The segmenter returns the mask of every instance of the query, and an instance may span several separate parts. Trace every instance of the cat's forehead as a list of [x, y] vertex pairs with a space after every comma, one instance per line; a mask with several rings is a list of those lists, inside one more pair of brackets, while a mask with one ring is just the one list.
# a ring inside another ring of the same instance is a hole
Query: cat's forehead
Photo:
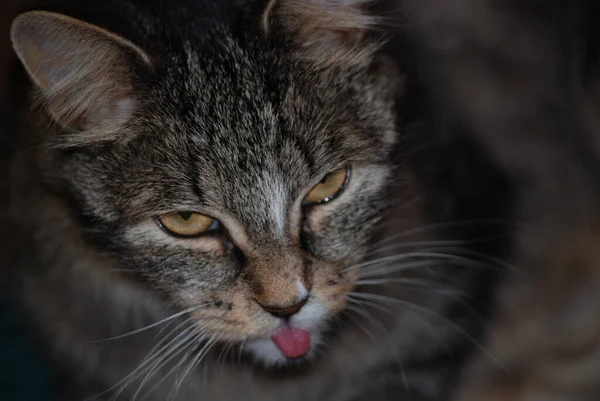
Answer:
[[290, 169], [300, 177], [309, 173], [320, 174], [349, 158], [356, 157], [361, 150], [367, 150], [379, 140], [377, 132], [369, 132], [362, 117], [352, 114], [352, 99], [337, 88], [330, 78], [305, 72], [290, 59], [267, 49], [251, 51], [230, 40], [223, 40], [219, 48], [206, 54], [187, 44], [185, 53], [167, 68], [162, 82], [154, 88], [151, 98], [161, 100], [150, 106], [151, 121], [157, 130], [164, 130], [161, 136], [167, 148], [175, 142], [187, 142], [190, 159], [195, 160], [201, 168], [238, 169], [241, 175], [255, 175], [267, 165], [281, 169]]
[[281, 225], [282, 218], [267, 222], [266, 217], [280, 216], [327, 173], [355, 161], [380, 162], [386, 159], [390, 140], [394, 136], [392, 115], [387, 104], [380, 103], [380, 88], [370, 88], [364, 75], [353, 80], [340, 74], [312, 70], [281, 53], [266, 48], [254, 49], [224, 39], [220, 45], [207, 50], [186, 45], [186, 50], [165, 58], [164, 66], [157, 73], [134, 127], [138, 137], [128, 145], [126, 154], [111, 158], [107, 163], [115, 166], [115, 160], [127, 160], [127, 180], [115, 185], [118, 191], [131, 187], [140, 213], [167, 212], [174, 209], [196, 209], [197, 205], [224, 210], [260, 230], [265, 227]]

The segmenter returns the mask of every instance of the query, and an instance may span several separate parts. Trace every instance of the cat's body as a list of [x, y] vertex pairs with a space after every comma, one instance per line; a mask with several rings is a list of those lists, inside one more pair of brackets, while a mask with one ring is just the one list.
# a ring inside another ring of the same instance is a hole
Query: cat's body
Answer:
[[[370, 41], [366, 32], [372, 21], [360, 10], [361, 2], [300, 3], [233, 1], [132, 1], [111, 3], [97, 11], [74, 15], [103, 29], [52, 13], [25, 14], [13, 25], [13, 44], [35, 83], [43, 110], [23, 126], [24, 135], [39, 139], [14, 158], [11, 217], [21, 239], [17, 268], [20, 285], [16, 293], [51, 354], [66, 368], [72, 398], [90, 397], [123, 399], [234, 400], [345, 400], [367, 398], [439, 399], [452, 373], [426, 362], [469, 338], [470, 319], [449, 322], [445, 314], [464, 306], [454, 292], [465, 289], [479, 272], [465, 258], [451, 257], [452, 249], [415, 241], [431, 239], [431, 230], [422, 228], [421, 204], [409, 195], [418, 190], [396, 124], [394, 102], [399, 90], [397, 73], [377, 52], [377, 40]], [[189, 213], [214, 219], [201, 236], [172, 235], [162, 219], [174, 212]], [[334, 172], [347, 167], [344, 185], [318, 203], [301, 205]], [[303, 338], [286, 336], [287, 346], [270, 339], [289, 329]], [[357, 263], [377, 257], [391, 257], [357, 269]], [[299, 351], [302, 362], [285, 357]], [[349, 292], [362, 283], [362, 292]]]

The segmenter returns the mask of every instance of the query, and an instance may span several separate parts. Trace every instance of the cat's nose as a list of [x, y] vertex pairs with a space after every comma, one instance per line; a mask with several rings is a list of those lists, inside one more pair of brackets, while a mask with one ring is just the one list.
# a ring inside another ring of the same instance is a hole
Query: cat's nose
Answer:
[[306, 298], [292, 306], [282, 307], [268, 306], [260, 304], [263, 309], [274, 316], [280, 318], [287, 318], [299, 312], [302, 307], [307, 303], [307, 298]]

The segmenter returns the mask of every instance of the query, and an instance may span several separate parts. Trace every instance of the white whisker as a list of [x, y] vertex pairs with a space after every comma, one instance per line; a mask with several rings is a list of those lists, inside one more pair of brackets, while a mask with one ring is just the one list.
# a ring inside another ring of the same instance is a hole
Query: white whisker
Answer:
[[[194, 331], [192, 326], [181, 333], [172, 341], [170, 342], [171, 346], [166, 349], [163, 347], [164, 352], [162, 352], [162, 356], [154, 361], [147, 371], [145, 376], [132, 398], [132, 401], [136, 400], [148, 379], [152, 377], [156, 371], [182, 352], [186, 350], [191, 343], [186, 345], [190, 339], [197, 335]], [[182, 335], [183, 339], [177, 341]]]
[[455, 323], [434, 311], [414, 303], [376, 294], [370, 294], [351, 292], [350, 295], [357, 298], [397, 304], [401, 305], [405, 307], [428, 315], [434, 317], [444, 323], [465, 337], [481, 351], [493, 362], [498, 366], [504, 369], [506, 369], [502, 362], [478, 341], [476, 339]]
[[382, 239], [376, 243], [382, 245], [394, 240], [415, 234], [420, 233], [442, 229], [463, 227], [468, 226], [475, 226], [480, 225], [484, 226], [488, 225], [509, 226], [514, 226], [519, 223], [510, 222], [505, 220], [493, 219], [480, 219], [478, 220], [468, 220], [434, 224], [419, 227], [395, 234]]
[[[409, 254], [404, 254], [400, 255], [395, 255], [368, 261], [353, 265], [346, 268], [341, 271], [344, 273], [356, 269], [364, 269], [372, 266], [376, 267], [381, 264], [385, 262], [396, 262], [403, 259], [410, 259], [412, 256]], [[407, 263], [403, 265], [406, 269], [421, 267], [426, 266], [432, 264], [432, 260], [425, 260], [423, 261], [418, 261]]]
[[[188, 323], [186, 320], [177, 326], [173, 329], [150, 351], [146, 357], [139, 366], [138, 366], [130, 373], [118, 382], [109, 388], [100, 393], [99, 393], [88, 398], [83, 401], [91, 401], [91, 399], [104, 395], [119, 387], [122, 387], [117, 393], [110, 397], [111, 400], [117, 398], [120, 393], [128, 386], [131, 381], [135, 379], [135, 374], [148, 363], [156, 357], [155, 352], [160, 346], [163, 343], [170, 337], [175, 334], [180, 327]], [[156, 354], [160, 354], [159, 350]]]
[[208, 353], [214, 344], [218, 342], [218, 337], [214, 334], [204, 345], [197, 354], [192, 360], [188, 367], [184, 372], [180, 381], [176, 385], [177, 390], [187, 377], [201, 362]]
[[356, 299], [349, 295], [348, 298], [350, 302], [359, 305], [367, 305], [373, 307], [391, 315], [395, 314], [394, 313], [394, 312], [382, 305], [372, 301], [366, 300], [362, 300]]
[[[505, 235], [497, 235], [495, 236], [491, 236], [478, 239], [464, 240], [439, 240], [423, 241], [401, 242], [395, 244], [380, 246], [382, 247], [374, 247], [365, 254], [366, 256], [377, 253], [407, 248], [427, 247], [432, 250], [460, 250], [470, 252], [465, 248], [457, 248], [457, 246], [462, 246], [488, 242], [502, 238], [507, 236]], [[489, 255], [472, 251], [471, 252], [476, 253], [483, 257], [489, 257]]]
[[[359, 307], [363, 307], [362, 306], [359, 302], [352, 302], [357, 304], [359, 306], [348, 305], [347, 309], [356, 313], [367, 319], [367, 322], [371, 317], [372, 318], [368, 313]], [[376, 338], [375, 337], [370, 330], [369, 330], [357, 320], [353, 322], [358, 325], [369, 337], [372, 341]]]
[[433, 291], [440, 294], [454, 295], [457, 296], [463, 293], [462, 292], [452, 288], [444, 286], [444, 285], [433, 281], [425, 280], [401, 278], [395, 279], [382, 279], [364, 280], [360, 280], [355, 283], [358, 286], [378, 286], [392, 284], [400, 285], [413, 288], [419, 290], [424, 290]]
[[166, 318], [159, 321], [135, 330], [128, 332], [112, 337], [100, 340], [91, 341], [91, 343], [99, 343], [103, 342], [116, 340], [143, 332], [170, 321], [188, 313], [196, 310], [202, 307], [207, 305], [209, 303], [203, 303], [174, 314]]
[[[343, 270], [344, 273], [351, 270], [361, 268], [360, 278], [366, 278], [421, 267], [442, 267], [450, 264], [465, 267], [475, 267], [500, 270], [501, 267], [459, 255], [448, 254], [436, 252], [424, 251], [419, 251], [385, 257], [353, 265]], [[428, 258], [424, 260], [407, 263], [390, 265], [389, 264], [412, 258]], [[382, 266], [385, 262], [389, 266]]]

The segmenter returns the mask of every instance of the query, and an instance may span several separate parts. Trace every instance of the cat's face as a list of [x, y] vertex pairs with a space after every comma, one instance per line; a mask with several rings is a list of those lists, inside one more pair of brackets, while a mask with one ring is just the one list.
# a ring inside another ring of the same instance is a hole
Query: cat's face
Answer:
[[[324, 92], [314, 82], [278, 81], [276, 90], [282, 95], [279, 103], [264, 97], [263, 80], [278, 78], [252, 75], [252, 81], [241, 84], [255, 86], [247, 99], [239, 99], [233, 81], [240, 79], [235, 72], [229, 77], [216, 71], [193, 84], [207, 96], [198, 98], [188, 116], [177, 115], [182, 105], [170, 98], [167, 105], [151, 105], [143, 112], [153, 118], [137, 122], [140, 137], [125, 145], [79, 153], [68, 163], [73, 185], [94, 217], [107, 222], [110, 228], [100, 234], [108, 240], [113, 250], [148, 288], [158, 292], [180, 309], [207, 304], [191, 313], [202, 330], [227, 341], [248, 341], [246, 348], [268, 363], [285, 361], [271, 339], [286, 323], [310, 331], [313, 351], [330, 319], [345, 306], [347, 294], [357, 276], [357, 269], [344, 274], [343, 270], [360, 260], [386, 200], [385, 187], [389, 175], [390, 113], [382, 113], [385, 123], [375, 124], [365, 121], [367, 115], [377, 112], [374, 105], [358, 99], [373, 89], [366, 88], [348, 93]], [[304, 306], [289, 318], [278, 318], [263, 307], [285, 309], [306, 301]], [[330, 202], [302, 205], [314, 193], [323, 200], [328, 195], [336, 195]], [[187, 221], [172, 212], [195, 212]], [[327, 182], [319, 184], [325, 176], [342, 169]], [[346, 109], [350, 95], [354, 97], [352, 112]], [[320, 197], [318, 185], [325, 185], [325, 191]]]
[[361, 260], [386, 202], [386, 189], [390, 176], [389, 152], [395, 140], [392, 100], [395, 79], [367, 63], [361, 66], [322, 66], [299, 58], [271, 40], [245, 46], [227, 38], [212, 47], [210, 59], [188, 45], [183, 53], [167, 53], [161, 63], [132, 79], [132, 94], [136, 107], [118, 130], [126, 139], [75, 146], [62, 154], [62, 172], [77, 205], [84, 227], [101, 251], [113, 254], [125, 270], [119, 276], [140, 285], [178, 311], [187, 310], [198, 330], [216, 341], [241, 343], [256, 359], [266, 364], [283, 364], [292, 358], [314, 356], [323, 332], [344, 307], [357, 276], [357, 269], [344, 270]]

